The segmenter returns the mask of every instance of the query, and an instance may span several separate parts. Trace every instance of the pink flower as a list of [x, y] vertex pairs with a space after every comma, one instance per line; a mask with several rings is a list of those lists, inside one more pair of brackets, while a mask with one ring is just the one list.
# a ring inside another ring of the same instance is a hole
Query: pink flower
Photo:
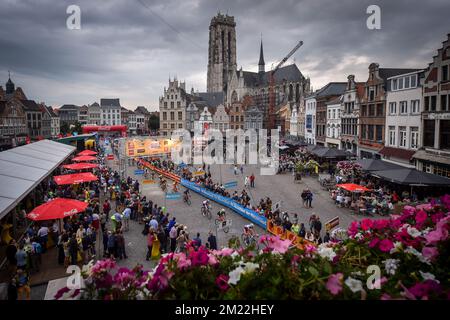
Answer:
[[358, 233], [358, 221], [352, 221], [348, 229], [348, 233], [350, 237], [352, 237]]
[[380, 239], [376, 238], [374, 238], [370, 241], [369, 246], [371, 248], [373, 248], [377, 246], [380, 241]]
[[329, 290], [332, 295], [336, 295], [340, 293], [342, 290], [343, 273], [337, 273], [335, 274], [330, 275], [326, 284], [326, 288]]
[[385, 293], [380, 297], [380, 300], [392, 300], [392, 298], [389, 294]]
[[435, 244], [442, 240], [443, 240], [447, 239], [448, 235], [448, 231], [443, 229], [444, 228], [438, 228], [435, 230], [430, 232], [425, 236], [426, 242], [426, 244]]
[[191, 266], [191, 260], [189, 259], [187, 259], [186, 255], [183, 253], [177, 253], [175, 254], [174, 255], [174, 259], [177, 263], [177, 268], [181, 270], [188, 268]]
[[392, 241], [388, 239], [384, 239], [380, 241], [379, 245], [379, 249], [384, 252], [389, 252], [394, 246]]
[[218, 264], [219, 262], [216, 257], [217, 256], [215, 256], [212, 254], [208, 254], [208, 263], [209, 265], [213, 265], [214, 266]]
[[416, 206], [416, 209], [419, 210], [426, 210], [428, 211], [433, 209], [433, 206], [431, 204], [427, 203], [428, 204], [421, 204]]
[[371, 227], [372, 229], [373, 224], [373, 220], [369, 219], [363, 219], [361, 222], [361, 226], [362, 230], [366, 231], [370, 229]]
[[424, 210], [419, 210], [416, 214], [415, 219], [417, 224], [421, 225], [427, 220], [428, 216]]
[[381, 230], [389, 226], [389, 220], [385, 219], [381, 219], [379, 220], [375, 220], [374, 219], [372, 228], [376, 230]]
[[422, 254], [423, 256], [431, 261], [433, 261], [438, 255], [438, 251], [436, 247], [423, 247], [422, 252]]
[[315, 245], [306, 244], [304, 247], [305, 253], [310, 254], [317, 252], [317, 247], [313, 246]]
[[229, 288], [228, 282], [229, 278], [229, 276], [224, 274], [222, 274], [218, 276], [215, 281], [216, 285], [218, 286], [221, 291], [227, 291]]
[[229, 248], [224, 248], [222, 249], [217, 251], [217, 250], [212, 251], [212, 253], [218, 256], [229, 256], [236, 250]]
[[194, 251], [190, 253], [189, 257], [193, 266], [200, 266], [208, 264], [209, 258], [207, 253], [209, 252], [201, 246], [198, 250], [199, 251]]
[[277, 252], [282, 254], [286, 252], [291, 244], [291, 241], [287, 239], [286, 240], [282, 240], [279, 238], [274, 238], [276, 239], [273, 243], [271, 247], [273, 248], [273, 252]]
[[291, 240], [285, 239], [287, 240], [283, 240], [278, 237], [264, 236], [263, 235], [260, 239], [260, 243], [263, 243], [267, 246], [265, 247], [272, 250], [269, 250], [276, 253], [280, 253], [282, 254], [286, 252], [291, 244]]
[[429, 294], [434, 292], [435, 293], [439, 294], [441, 292], [441, 288], [439, 284], [436, 281], [432, 280], [425, 280], [424, 282], [418, 283], [411, 287], [408, 291], [416, 297], [424, 299], [423, 298], [427, 299]]

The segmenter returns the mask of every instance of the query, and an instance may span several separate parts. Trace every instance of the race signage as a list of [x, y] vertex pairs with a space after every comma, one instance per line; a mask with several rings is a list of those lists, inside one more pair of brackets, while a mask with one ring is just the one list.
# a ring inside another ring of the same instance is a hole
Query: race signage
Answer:
[[143, 180], [142, 183], [145, 184], [154, 184], [157, 182], [154, 180]]
[[325, 227], [326, 231], [330, 231], [331, 230], [339, 225], [339, 218], [338, 216], [334, 218], [325, 223]]
[[230, 188], [237, 187], [237, 181], [230, 181], [232, 182], [228, 182], [224, 184], [224, 188], [228, 189]]
[[193, 176], [200, 176], [205, 174], [205, 172], [203, 171], [197, 171], [193, 173]]
[[139, 170], [135, 170], [134, 173], [136, 175], [143, 175], [144, 174], [144, 170], [143, 170], [137, 169]]
[[111, 154], [107, 156], [107, 160], [114, 160], [114, 156], [115, 155]]
[[177, 200], [181, 198], [181, 194], [179, 193], [167, 193], [166, 195], [166, 199], [169, 200]]

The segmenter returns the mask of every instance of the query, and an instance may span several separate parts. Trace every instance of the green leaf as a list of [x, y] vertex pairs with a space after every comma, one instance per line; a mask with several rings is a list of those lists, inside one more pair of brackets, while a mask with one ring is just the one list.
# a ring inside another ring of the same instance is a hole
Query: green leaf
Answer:
[[314, 267], [312, 266], [311, 265], [308, 269], [309, 272], [315, 277], [317, 277], [319, 274], [318, 270]]

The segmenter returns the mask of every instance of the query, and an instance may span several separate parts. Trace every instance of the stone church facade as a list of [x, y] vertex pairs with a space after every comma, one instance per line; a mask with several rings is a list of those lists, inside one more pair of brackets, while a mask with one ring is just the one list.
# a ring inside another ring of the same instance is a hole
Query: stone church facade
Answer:
[[[233, 16], [219, 14], [212, 18], [210, 26], [207, 85], [208, 92], [215, 92], [220, 91], [224, 92], [224, 104], [229, 105], [243, 100], [246, 95], [252, 96], [256, 104], [266, 111], [269, 103], [269, 83], [270, 71], [265, 71], [265, 66], [263, 49], [263, 45], [261, 40], [258, 68], [258, 72], [243, 71], [241, 67], [238, 71], [237, 66], [236, 41], [236, 24]], [[310, 92], [310, 80], [301, 73], [296, 64], [292, 64], [281, 67], [275, 74], [275, 106], [284, 105], [288, 103], [297, 105], [301, 100], [302, 97]], [[281, 60], [282, 56], [278, 58]]]

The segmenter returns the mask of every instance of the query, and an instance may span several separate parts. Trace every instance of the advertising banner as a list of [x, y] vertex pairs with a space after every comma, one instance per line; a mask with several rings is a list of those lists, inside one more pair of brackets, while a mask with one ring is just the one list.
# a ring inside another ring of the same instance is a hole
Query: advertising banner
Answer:
[[140, 156], [151, 156], [162, 155], [170, 153], [172, 148], [176, 146], [176, 144], [181, 142], [176, 142], [169, 139], [163, 139], [157, 140], [148, 138], [150, 139], [128, 139], [126, 142], [126, 155], [131, 157]]

